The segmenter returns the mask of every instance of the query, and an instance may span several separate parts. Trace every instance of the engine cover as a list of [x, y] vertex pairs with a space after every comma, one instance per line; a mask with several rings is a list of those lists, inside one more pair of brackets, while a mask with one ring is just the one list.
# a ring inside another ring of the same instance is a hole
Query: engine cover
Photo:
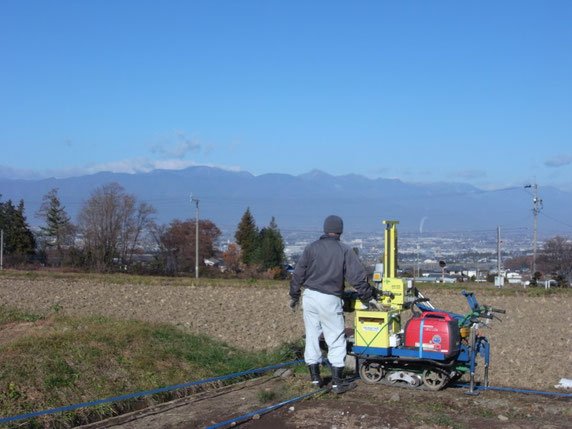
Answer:
[[454, 357], [460, 352], [460, 331], [457, 321], [451, 317], [448, 313], [442, 312], [424, 312], [422, 316], [413, 318], [408, 321], [405, 328], [405, 347], [419, 348], [421, 343], [422, 351], [427, 351], [443, 353], [446, 358]]

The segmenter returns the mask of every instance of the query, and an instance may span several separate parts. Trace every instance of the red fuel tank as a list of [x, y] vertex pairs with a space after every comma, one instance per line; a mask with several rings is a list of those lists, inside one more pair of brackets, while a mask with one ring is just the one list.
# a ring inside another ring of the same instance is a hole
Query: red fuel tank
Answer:
[[446, 358], [453, 357], [457, 355], [460, 349], [460, 331], [457, 321], [451, 317], [448, 313], [442, 312], [425, 312], [419, 317], [415, 317], [409, 320], [405, 327], [405, 346], [419, 348], [420, 344], [420, 336], [422, 336], [422, 347], [423, 351], [439, 352], [445, 354]]

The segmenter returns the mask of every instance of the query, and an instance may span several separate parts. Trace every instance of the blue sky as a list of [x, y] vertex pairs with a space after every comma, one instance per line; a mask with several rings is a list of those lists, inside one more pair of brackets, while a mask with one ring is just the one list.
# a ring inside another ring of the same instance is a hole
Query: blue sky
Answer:
[[335, 175], [353, 173], [371, 177], [389, 177], [411, 182], [463, 182], [490, 189], [534, 182], [572, 190], [572, 2], [568, 1], [343, 1], [115, 1], [4, 1], [0, 3], [0, 176], [15, 178], [61, 177], [105, 171], [136, 172], [159, 168], [182, 168], [192, 165], [209, 165], [252, 172], [299, 174], [316, 169]]

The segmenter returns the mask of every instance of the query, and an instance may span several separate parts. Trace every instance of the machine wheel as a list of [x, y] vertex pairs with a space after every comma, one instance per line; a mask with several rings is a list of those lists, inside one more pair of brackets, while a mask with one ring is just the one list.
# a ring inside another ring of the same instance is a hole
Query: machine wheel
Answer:
[[448, 376], [444, 373], [439, 371], [429, 370], [424, 370], [422, 377], [423, 382], [427, 389], [436, 391], [442, 389], [446, 385], [449, 380]]
[[359, 374], [361, 379], [367, 384], [375, 384], [381, 382], [384, 375], [384, 371], [382, 367], [378, 364], [373, 363], [366, 361], [360, 365], [359, 370]]

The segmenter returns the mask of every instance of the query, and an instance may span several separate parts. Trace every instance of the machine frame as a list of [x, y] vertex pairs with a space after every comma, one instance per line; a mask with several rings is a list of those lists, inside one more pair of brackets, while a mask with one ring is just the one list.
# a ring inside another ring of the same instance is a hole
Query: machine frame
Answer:
[[[348, 337], [348, 354], [356, 358], [356, 368], [362, 380], [370, 384], [381, 383], [403, 387], [439, 390], [466, 373], [470, 374], [469, 394], [479, 394], [475, 387], [475, 373], [479, 355], [484, 361], [484, 385], [488, 386], [490, 354], [489, 340], [482, 334], [480, 328], [493, 318], [493, 312], [503, 313], [505, 311], [479, 305], [472, 292], [461, 291], [470, 306], [470, 312], [463, 315], [435, 309], [415, 287], [412, 280], [406, 280], [397, 277], [397, 221], [382, 221], [386, 225], [384, 263], [376, 265], [373, 277], [374, 286], [380, 293], [379, 300], [372, 302], [360, 301], [357, 292], [349, 291], [344, 292], [344, 311], [354, 314], [354, 333]], [[458, 330], [459, 344], [455, 344], [454, 353], [440, 351], [441, 335], [426, 336], [440, 318], [447, 320], [455, 338]], [[412, 311], [420, 323], [418, 347], [406, 346], [403, 322], [405, 311]]]

